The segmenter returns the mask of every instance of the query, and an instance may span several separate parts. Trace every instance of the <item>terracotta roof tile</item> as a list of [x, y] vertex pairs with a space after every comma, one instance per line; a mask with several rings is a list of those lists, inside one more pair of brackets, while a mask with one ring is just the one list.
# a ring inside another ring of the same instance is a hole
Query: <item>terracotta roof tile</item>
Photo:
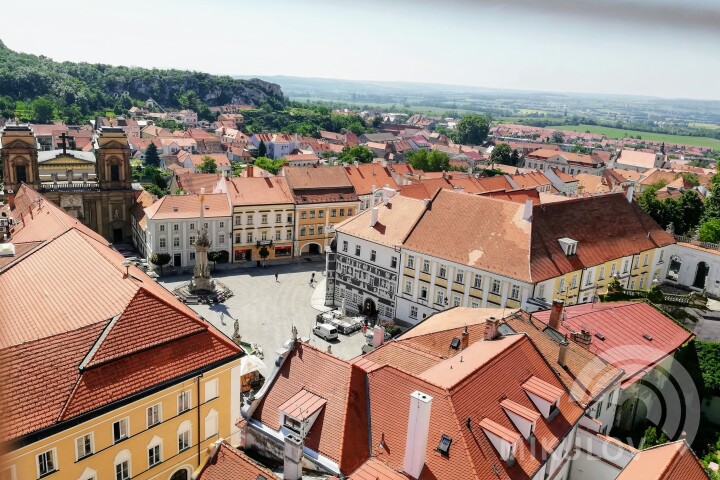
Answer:
[[178, 187], [189, 193], [196, 194], [200, 194], [202, 188], [204, 188], [206, 193], [211, 193], [214, 189], [221, 177], [221, 175], [217, 173], [180, 173], [175, 176], [178, 186]]
[[[201, 208], [200, 195], [196, 194], [189, 194], [185, 195], [166, 195], [150, 206], [145, 209], [146, 216], [151, 220], [158, 221], [158, 220], [179, 219], [199, 218], [201, 214]], [[231, 216], [231, 209], [227, 194], [222, 193], [214, 194], [207, 192], [204, 196], [204, 206], [203, 213], [206, 218], [227, 217]]]
[[346, 166], [344, 169], [357, 194], [360, 195], [367, 195], [373, 193], [372, 187], [381, 188], [387, 185], [391, 188], [395, 190], [399, 188], [392, 175], [388, 167], [384, 167], [381, 165], [369, 163], [370, 164], [361, 164], [357, 167], [353, 166]]
[[292, 194], [284, 177], [237, 177], [228, 180], [227, 191], [233, 206], [248, 205], [264, 205], [293, 204], [294, 200]]
[[616, 480], [633, 480], [639, 478], [650, 480], [706, 480], [710, 478], [693, 452], [685, 440], [678, 441], [652, 447], [638, 452], [620, 473]]
[[349, 480], [409, 480], [411, 477], [392, 469], [385, 463], [373, 457], [371, 457], [349, 477]]
[[323, 167], [296, 167], [285, 169], [285, 174], [288, 184], [295, 194], [302, 190], [314, 190], [340, 188], [344, 189], [353, 187], [343, 167], [339, 166], [325, 166]]
[[259, 480], [263, 478], [269, 480], [276, 479], [275, 475], [269, 470], [259, 465], [254, 461], [242, 452], [223, 441], [208, 459], [198, 475], [197, 480]]
[[311, 417], [317, 412], [324, 407], [327, 402], [325, 399], [303, 388], [295, 395], [278, 407], [278, 410], [283, 413], [301, 421]]

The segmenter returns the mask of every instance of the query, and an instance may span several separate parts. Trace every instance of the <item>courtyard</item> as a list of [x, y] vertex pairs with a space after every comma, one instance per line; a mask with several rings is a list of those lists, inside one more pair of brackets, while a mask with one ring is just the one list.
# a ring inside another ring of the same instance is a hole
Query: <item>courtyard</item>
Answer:
[[[324, 261], [319, 259], [310, 261], [303, 261], [280, 265], [269, 265], [265, 268], [237, 268], [212, 272], [212, 277], [222, 282], [234, 292], [233, 296], [222, 303], [213, 305], [190, 305], [195, 311], [228, 337], [233, 337], [235, 318], [239, 323], [239, 332], [243, 343], [256, 343], [262, 348], [267, 369], [260, 372], [265, 376], [271, 371], [279, 349], [291, 337], [292, 326], [296, 327], [300, 337], [309, 338], [309, 344], [326, 352], [329, 345], [334, 356], [348, 360], [361, 354], [364, 338], [361, 331], [348, 335], [339, 335], [338, 341], [328, 342], [312, 334], [318, 312], [310, 303], [321, 309], [320, 298], [324, 298]], [[191, 279], [191, 274], [160, 277], [158, 281], [170, 291]], [[311, 287], [310, 280], [314, 272], [315, 282]], [[274, 280], [277, 272], [279, 281]]]

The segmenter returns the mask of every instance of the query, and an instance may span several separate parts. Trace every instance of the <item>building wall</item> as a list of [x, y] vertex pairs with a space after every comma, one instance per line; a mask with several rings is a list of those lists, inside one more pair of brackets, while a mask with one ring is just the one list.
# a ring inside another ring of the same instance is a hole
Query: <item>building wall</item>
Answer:
[[[694, 285], [700, 262], [705, 262], [709, 269], [704, 285], [707, 293], [714, 296], [720, 296], [720, 251], [693, 248], [687, 244], [679, 243], [667, 247], [667, 251], [665, 255], [665, 262], [659, 266], [660, 274], [660, 281], [683, 286], [698, 291], [703, 289], [692, 286]], [[676, 274], [668, 274], [671, 267], [675, 272], [674, 256], [680, 263], [680, 267]]]
[[309, 251], [309, 244], [317, 244], [322, 255], [326, 246], [329, 246], [335, 235], [334, 230], [334, 225], [358, 213], [359, 209], [359, 201], [352, 202], [339, 202], [296, 205], [295, 240], [296, 238], [295, 251], [298, 256]]
[[[147, 219], [146, 241], [148, 258], [154, 253], [168, 253], [172, 256], [168, 266], [174, 266], [174, 254], [180, 254], [182, 267], [195, 265], [195, 249], [192, 243], [199, 233], [201, 228], [199, 217], [193, 218], [166, 220], [157, 220]], [[208, 235], [212, 242], [211, 251], [217, 251], [226, 250], [232, 255], [230, 251], [232, 246], [231, 229], [231, 217], [206, 218], [204, 223], [208, 223]], [[162, 239], [165, 239], [165, 247], [162, 246]], [[177, 238], [178, 245], [174, 244]]]
[[560, 160], [559, 162], [558, 157], [551, 157], [547, 159], [540, 159], [531, 157], [527, 157], [525, 161], [525, 167], [544, 171], [556, 168], [563, 172], [571, 175], [575, 175], [579, 173], [586, 173], [591, 175], [600, 176], [603, 169], [589, 166], [570, 164]]
[[[532, 291], [531, 285], [495, 274], [404, 249], [401, 253], [401, 273], [396, 305], [396, 317], [405, 322], [414, 324], [434, 313], [456, 306], [463, 306], [479, 308], [497, 307], [518, 308], [527, 308], [527, 300]], [[427, 297], [424, 301], [421, 294], [423, 286], [427, 289]], [[462, 283], [456, 281], [459, 270], [463, 273]], [[479, 288], [476, 288], [475, 278], [476, 274], [480, 279]], [[414, 268], [410, 267], [409, 257], [413, 257]], [[428, 272], [424, 271], [424, 261], [428, 262]], [[445, 266], [445, 278], [442, 277], [442, 266]]]
[[[180, 468], [187, 467], [192, 471], [206, 460], [209, 446], [220, 437], [238, 440], [234, 423], [236, 419], [231, 414], [233, 405], [240, 405], [239, 389], [231, 389], [232, 375], [239, 376], [239, 360], [234, 360], [207, 372], [201, 376], [178, 383], [153, 394], [144, 396], [131, 403], [68, 428], [10, 452], [0, 460], [4, 468], [14, 468], [16, 480], [38, 479], [37, 455], [51, 449], [55, 451], [56, 472], [43, 477], [50, 479], [87, 479], [81, 475], [89, 469], [94, 470], [96, 479], [115, 479], [115, 457], [124, 450], [130, 451], [130, 474], [133, 479], [167, 478]], [[93, 436], [93, 454], [78, 460], [76, 454], [76, 439], [89, 433]], [[148, 469], [148, 447], [156, 436], [161, 440], [161, 463]], [[113, 444], [113, 423], [124, 418], [129, 419], [128, 438]], [[179, 453], [178, 436], [179, 427], [186, 422], [190, 425], [190, 447]], [[160, 423], [147, 428], [147, 408], [160, 403]], [[189, 390], [191, 401], [189, 410], [179, 414], [177, 408], [179, 393]], [[217, 379], [217, 398], [206, 398], [206, 386]], [[214, 411], [217, 415], [217, 434], [206, 428], [206, 423]], [[201, 400], [198, 404], [198, 387]]]
[[293, 234], [295, 218], [294, 204], [279, 204], [277, 205], [236, 206], [233, 209], [232, 245], [232, 263], [238, 263], [261, 260], [260, 252], [263, 247], [267, 248], [269, 255], [265, 261], [272, 261], [277, 259], [292, 258], [293, 254]]

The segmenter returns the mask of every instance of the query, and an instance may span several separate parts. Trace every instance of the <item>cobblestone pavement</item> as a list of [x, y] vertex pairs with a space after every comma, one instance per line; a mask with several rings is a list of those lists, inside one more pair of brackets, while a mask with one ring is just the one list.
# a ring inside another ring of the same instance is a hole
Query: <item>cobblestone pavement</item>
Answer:
[[[349, 360], [360, 354], [364, 339], [360, 331], [348, 336], [340, 335], [339, 341], [329, 343], [312, 334], [316, 316], [319, 312], [311, 306], [311, 299], [316, 288], [324, 288], [324, 261], [303, 262], [259, 268], [253, 267], [221, 271], [211, 274], [230, 288], [235, 294], [223, 303], [215, 305], [190, 305], [194, 310], [230, 338], [233, 334], [235, 318], [239, 320], [239, 332], [243, 342], [255, 342], [263, 348], [264, 361], [269, 370], [260, 373], [268, 374], [277, 356], [276, 352], [291, 336], [292, 325], [296, 326], [300, 336], [309, 338], [312, 345], [325, 351], [330, 344], [333, 355]], [[171, 291], [191, 278], [190, 274], [160, 278], [159, 282]], [[315, 283], [311, 287], [310, 278], [314, 271]], [[274, 280], [278, 272], [278, 283]]]

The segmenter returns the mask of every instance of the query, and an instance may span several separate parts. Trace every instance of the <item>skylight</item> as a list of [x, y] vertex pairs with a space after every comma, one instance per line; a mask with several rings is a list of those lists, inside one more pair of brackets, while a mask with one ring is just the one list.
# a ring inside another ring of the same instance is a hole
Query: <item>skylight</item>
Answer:
[[450, 347], [451, 348], [456, 350], [459, 349], [460, 343], [460, 338], [458, 337], [454, 337], [451, 342]]
[[449, 456], [449, 449], [452, 442], [452, 438], [448, 436], [443, 434], [441, 438], [440, 442], [436, 450], [442, 454], [442, 455]]

